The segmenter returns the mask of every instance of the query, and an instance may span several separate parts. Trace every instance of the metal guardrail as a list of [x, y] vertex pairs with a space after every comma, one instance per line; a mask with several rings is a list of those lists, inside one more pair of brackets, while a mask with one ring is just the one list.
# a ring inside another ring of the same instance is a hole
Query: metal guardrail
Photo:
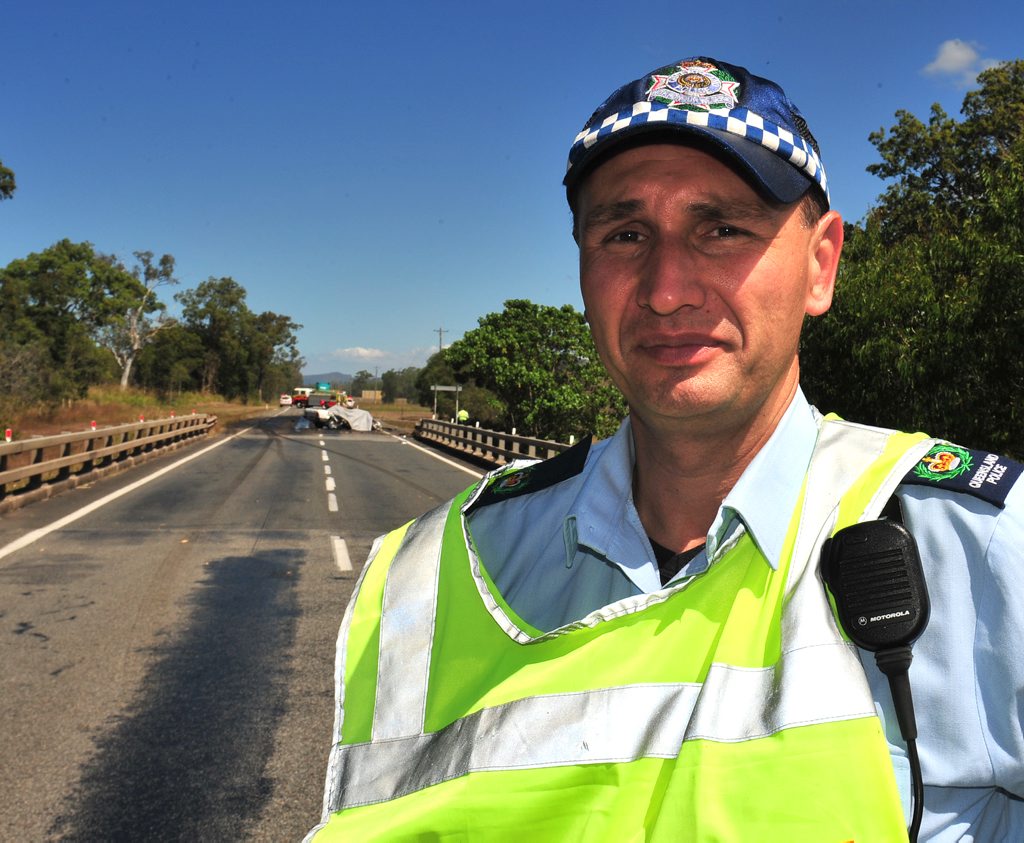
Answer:
[[570, 448], [571, 444], [533, 438], [437, 420], [423, 419], [417, 425], [414, 434], [416, 438], [439, 444], [500, 465], [521, 458], [546, 459]]
[[73, 487], [103, 474], [133, 465], [161, 451], [187, 444], [193, 439], [208, 433], [216, 425], [217, 416], [204, 414], [145, 421], [81, 432], [60, 434], [0, 444], [0, 512], [29, 501], [47, 497], [64, 488]]

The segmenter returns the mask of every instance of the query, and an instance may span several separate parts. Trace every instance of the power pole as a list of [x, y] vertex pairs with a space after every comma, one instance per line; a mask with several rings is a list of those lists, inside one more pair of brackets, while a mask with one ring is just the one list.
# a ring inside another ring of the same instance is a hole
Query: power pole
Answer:
[[[439, 353], [443, 352], [443, 334], [448, 332], [443, 326], [436, 329], [439, 336]], [[437, 391], [435, 388], [434, 393], [434, 397], [433, 418], [437, 419]]]

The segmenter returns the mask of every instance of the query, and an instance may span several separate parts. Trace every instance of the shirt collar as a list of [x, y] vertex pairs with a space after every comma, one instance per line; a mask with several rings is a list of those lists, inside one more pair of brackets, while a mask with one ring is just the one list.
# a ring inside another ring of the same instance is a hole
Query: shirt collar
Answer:
[[613, 437], [595, 445], [584, 471], [586, 478], [569, 514], [577, 520], [578, 543], [627, 569], [636, 569], [654, 560], [653, 552], [634, 505], [632, 495], [632, 476], [635, 459], [630, 418], [626, 417]]
[[[817, 435], [818, 416], [799, 389], [776, 429], [727, 495], [707, 535], [707, 556], [712, 562], [741, 528], [746, 529], [773, 568], [778, 568], [785, 539]], [[578, 543], [628, 570], [656, 563], [647, 537], [635, 508], [632, 497], [632, 474], [635, 457], [630, 420], [627, 416], [613, 437], [595, 445], [584, 471], [585, 479], [567, 517], [574, 519]]]
[[756, 455], [725, 499], [707, 536], [707, 554], [712, 561], [735, 530], [737, 518], [744, 525], [754, 541], [773, 568], [778, 568], [793, 512], [802, 488], [818, 432], [819, 417], [799, 388], [774, 433]]

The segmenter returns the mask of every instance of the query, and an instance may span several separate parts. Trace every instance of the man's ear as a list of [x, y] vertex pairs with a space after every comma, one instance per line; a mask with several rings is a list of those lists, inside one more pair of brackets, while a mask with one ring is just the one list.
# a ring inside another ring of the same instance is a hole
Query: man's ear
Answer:
[[810, 239], [808, 256], [809, 266], [806, 313], [812, 316], [819, 316], [825, 313], [831, 305], [844, 237], [842, 217], [835, 211], [829, 211], [820, 218], [815, 225]]

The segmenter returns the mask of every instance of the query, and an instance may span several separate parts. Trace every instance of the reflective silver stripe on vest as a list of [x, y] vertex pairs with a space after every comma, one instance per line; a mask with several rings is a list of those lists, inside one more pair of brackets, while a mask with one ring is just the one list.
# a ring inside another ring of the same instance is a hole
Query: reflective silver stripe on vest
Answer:
[[704, 739], [732, 743], [764, 736], [792, 726], [875, 715], [870, 695], [851, 698], [845, 677], [849, 665], [833, 651], [851, 652], [844, 644], [806, 649], [791, 653], [776, 668], [748, 669], [713, 665], [703, 686], [696, 684], [633, 685], [583, 692], [532, 697], [476, 712], [434, 733], [363, 744], [340, 746], [337, 751], [338, 777], [334, 782], [330, 811], [387, 801], [472, 772], [607, 763], [623, 763], [643, 758], [675, 758], [686, 740]]
[[[356, 600], [368, 571], [383, 542], [384, 535], [375, 539], [354, 586], [351, 600], [347, 606], [339, 632], [335, 661], [335, 678], [337, 698], [340, 703], [345, 697], [345, 665], [347, 649], [344, 645], [347, 640], [355, 609]], [[309, 832], [305, 840], [311, 840], [322, 824], [326, 823], [331, 810], [332, 800], [340, 785], [338, 780], [343, 768], [342, 748], [341, 739], [344, 715], [344, 706], [337, 705], [335, 712], [332, 749], [330, 755], [322, 809], [322, 823]]]
[[[807, 489], [787, 587], [792, 604], [783, 615], [783, 654], [777, 666], [756, 670], [713, 664], [703, 684], [633, 685], [571, 694], [530, 697], [466, 716], [436, 733], [423, 733], [442, 539], [449, 506], [436, 509], [412, 525], [389, 571], [381, 617], [380, 658], [371, 743], [334, 747], [328, 800], [332, 810], [388, 800], [470, 772], [636, 760], [643, 757], [676, 757], [685, 740], [744, 741], [800, 725], [873, 716], [876, 712], [856, 651], [840, 638], [815, 568], [821, 544], [833, 529], [839, 499], [884, 447], [889, 433], [833, 421], [825, 424], [808, 470]], [[901, 461], [884, 485], [888, 495], [929, 443], [924, 443]]]
[[390, 567], [385, 586], [380, 624], [378, 680], [372, 730], [374, 741], [421, 734], [423, 730], [437, 596], [443, 531], [450, 507], [445, 503], [416, 520], [409, 529]]

